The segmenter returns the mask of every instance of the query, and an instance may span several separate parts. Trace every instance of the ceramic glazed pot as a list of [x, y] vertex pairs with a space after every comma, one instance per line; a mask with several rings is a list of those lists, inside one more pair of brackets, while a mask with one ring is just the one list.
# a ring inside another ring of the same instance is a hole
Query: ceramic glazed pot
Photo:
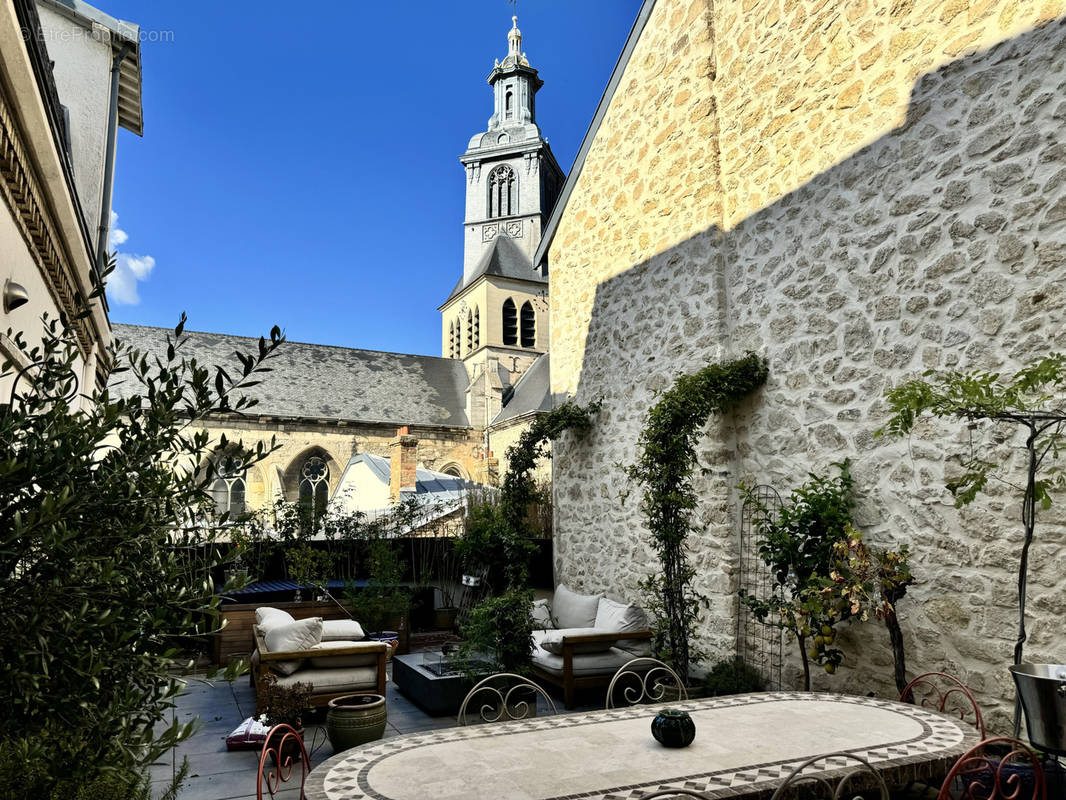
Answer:
[[350, 694], [329, 701], [326, 725], [328, 738], [336, 753], [372, 741], [380, 739], [383, 735], [387, 720], [386, 700], [383, 696], [376, 694]]
[[691, 744], [695, 737], [695, 725], [687, 712], [675, 709], [662, 709], [652, 721], [651, 728], [654, 738], [666, 747], [678, 748], [685, 747]]
[[386, 660], [390, 659], [398, 648], [400, 635], [397, 631], [386, 630], [368, 634], [367, 638], [371, 640], [378, 641], [385, 643], [389, 648], [386, 656]]

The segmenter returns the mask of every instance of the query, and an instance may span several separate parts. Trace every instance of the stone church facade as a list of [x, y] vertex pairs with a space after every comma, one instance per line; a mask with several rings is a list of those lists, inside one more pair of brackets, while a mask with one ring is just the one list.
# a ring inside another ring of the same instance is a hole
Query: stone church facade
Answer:
[[[596, 427], [581, 443], [558, 441], [553, 464], [556, 579], [576, 588], [637, 596], [637, 582], [655, 568], [636, 494], [616, 465], [634, 463], [643, 415], [676, 375], [755, 350], [770, 361], [770, 383], [737, 412], [709, 424], [700, 453], [698, 532], [691, 547], [698, 588], [713, 599], [701, 632], [717, 658], [734, 651], [741, 481], [772, 485], [783, 495], [832, 462], [851, 457], [858, 490], [857, 520], [869, 543], [910, 546], [917, 584], [900, 605], [910, 672], [951, 671], [973, 687], [995, 730], [1008, 730], [1013, 691], [1008, 671], [1017, 624], [1016, 574], [1021, 536], [1019, 490], [993, 485], [972, 505], [957, 511], [945, 486], [973, 444], [1008, 464], [1007, 479], [1020, 480], [1019, 442], [987, 426], [970, 432], [961, 424], [923, 424], [908, 442], [873, 436], [886, 419], [884, 391], [929, 369], [980, 369], [1010, 373], [1043, 353], [1066, 350], [1066, 10], [1063, 3], [1007, 0], [646, 0], [537, 252], [551, 267], [551, 384], [553, 395], [605, 400]], [[1041, 514], [1030, 562], [1028, 659], [1060, 663], [1066, 579], [1059, 563], [1066, 527], [1062, 501]], [[818, 689], [891, 694], [891, 655], [883, 629], [868, 624], [844, 646], [849, 656], [836, 676], [818, 681]], [[786, 679], [797, 681], [798, 655], [786, 644]]]
[[[324, 503], [333, 497], [347, 465], [363, 453], [392, 460], [398, 471], [413, 447], [418, 468], [487, 484], [497, 484], [506, 468], [506, 449], [535, 416], [550, 407], [547, 364], [548, 334], [547, 276], [532, 267], [532, 258], [564, 176], [536, 123], [535, 95], [543, 83], [521, 48], [522, 37], [514, 18], [505, 59], [496, 63], [487, 80], [493, 89], [494, 109], [486, 131], [473, 137], [463, 157], [467, 198], [462, 276], [440, 310], [444, 334], [441, 357], [381, 352], [286, 341], [260, 384], [247, 393], [259, 403], [244, 416], [227, 415], [207, 420], [204, 427], [216, 438], [242, 442], [247, 448], [274, 440], [280, 447], [254, 467], [232, 463], [223, 451], [206, 467], [219, 472], [214, 491], [220, 510], [242, 511], [268, 508], [278, 500]], [[234, 351], [253, 351], [257, 340], [217, 333], [191, 331], [183, 353], [203, 364], [232, 364]], [[166, 329], [115, 324], [114, 338], [151, 354], [166, 353]], [[396, 489], [412, 490], [397, 476]], [[413, 482], [414, 468], [403, 472]], [[405, 459], [392, 458], [403, 449]]]

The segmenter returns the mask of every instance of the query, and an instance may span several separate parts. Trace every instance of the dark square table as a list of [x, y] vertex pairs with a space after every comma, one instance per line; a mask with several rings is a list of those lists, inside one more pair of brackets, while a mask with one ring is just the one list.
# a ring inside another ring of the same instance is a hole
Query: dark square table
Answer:
[[474, 684], [459, 671], [437, 675], [430, 667], [436, 667], [441, 661], [441, 653], [430, 651], [396, 656], [392, 658], [392, 681], [402, 693], [431, 716], [456, 715], [464, 698]]

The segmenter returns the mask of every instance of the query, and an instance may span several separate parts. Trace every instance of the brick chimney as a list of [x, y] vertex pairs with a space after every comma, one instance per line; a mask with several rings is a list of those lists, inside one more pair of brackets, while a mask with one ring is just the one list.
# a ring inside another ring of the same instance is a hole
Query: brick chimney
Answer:
[[390, 442], [390, 500], [395, 503], [400, 497], [402, 492], [414, 492], [416, 488], [416, 472], [418, 439], [409, 434], [409, 428], [405, 426], [397, 429], [397, 436]]

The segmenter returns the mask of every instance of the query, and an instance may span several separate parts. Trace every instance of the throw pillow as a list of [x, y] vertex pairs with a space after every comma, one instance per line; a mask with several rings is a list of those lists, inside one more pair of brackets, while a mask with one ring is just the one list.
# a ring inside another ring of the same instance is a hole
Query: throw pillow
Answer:
[[323, 624], [321, 642], [333, 641], [359, 641], [366, 637], [358, 621], [350, 620], [324, 620]]
[[550, 603], [545, 599], [534, 601], [532, 612], [533, 624], [533, 629], [538, 630], [553, 629], [555, 626], [552, 616]]
[[[563, 637], [593, 634], [602, 634], [608, 632], [601, 629], [593, 628], [570, 628], [549, 631], [540, 643], [540, 647], [547, 652], [557, 655], [563, 655]], [[615, 640], [575, 643], [573, 650], [575, 654], [582, 654], [606, 652], [614, 645]]]
[[[597, 613], [596, 626], [619, 632], [629, 632], [649, 629], [650, 625], [645, 612], [639, 605], [606, 597], [601, 599]], [[636, 656], [652, 656], [652, 640], [644, 639], [634, 640], [620, 639], [617, 646]]]
[[255, 610], [256, 623], [264, 635], [267, 629], [280, 625], [294, 622], [295, 620], [289, 613], [283, 610], [271, 607], [260, 607]]
[[[321, 641], [322, 629], [322, 620], [319, 616], [270, 627], [264, 634], [264, 642], [269, 653], [276, 653], [300, 650], [309, 650]], [[303, 665], [303, 658], [286, 661], [270, 661], [271, 668], [284, 675], [291, 675]]]
[[561, 584], [556, 588], [552, 604], [552, 609], [557, 625], [561, 628], [590, 628], [595, 627], [595, 621], [601, 595], [589, 595], [579, 594], [570, 590], [565, 585]]

